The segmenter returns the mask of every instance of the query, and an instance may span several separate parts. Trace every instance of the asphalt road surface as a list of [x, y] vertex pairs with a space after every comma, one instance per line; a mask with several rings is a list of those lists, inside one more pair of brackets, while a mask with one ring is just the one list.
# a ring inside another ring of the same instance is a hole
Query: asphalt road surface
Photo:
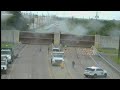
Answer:
[[[46, 55], [47, 53], [47, 46], [43, 45], [45, 46], [39, 45], [26, 45], [22, 51], [21, 51], [19, 56], [11, 66], [9, 71], [8, 71], [7, 75], [2, 75], [2, 78], [11, 79], [50, 79], [51, 77], [49, 73], [48, 60], [46, 59], [48, 59]], [[40, 50], [41, 47], [41, 52]]]
[[[26, 45], [20, 53], [19, 57], [16, 59], [14, 63], [10, 65], [8, 70], [7, 74], [2, 74], [1, 78], [4, 79], [95, 79], [93, 78], [86, 78], [83, 74], [86, 67], [93, 66], [99, 66], [107, 70], [108, 71], [108, 75], [107, 78], [101, 77], [96, 78], [98, 79], [120, 79], [120, 75], [106, 63], [101, 58], [97, 56], [92, 53], [91, 49], [88, 49], [76, 47], [68, 47], [67, 50], [64, 50], [65, 54], [65, 61], [64, 68], [59, 67], [55, 66], [52, 66], [50, 62], [51, 54], [51, 52], [48, 52], [48, 46], [46, 45]], [[72, 65], [72, 61], [74, 60], [75, 62], [75, 66], [73, 69]]]

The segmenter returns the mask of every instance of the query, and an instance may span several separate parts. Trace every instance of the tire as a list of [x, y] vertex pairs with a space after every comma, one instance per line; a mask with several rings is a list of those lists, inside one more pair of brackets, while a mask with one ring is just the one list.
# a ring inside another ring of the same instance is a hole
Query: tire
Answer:
[[10, 60], [9, 64], [13, 63], [11, 62]]
[[104, 77], [107, 77], [107, 73], [106, 74], [105, 72]]
[[95, 73], [93, 77], [96, 78], [97, 77], [97, 73], [96, 75]]

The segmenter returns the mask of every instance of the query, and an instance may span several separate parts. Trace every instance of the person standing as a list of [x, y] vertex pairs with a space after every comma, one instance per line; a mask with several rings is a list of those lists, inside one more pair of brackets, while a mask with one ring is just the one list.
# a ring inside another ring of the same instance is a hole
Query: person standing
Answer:
[[73, 62], [72, 60], [72, 66], [74, 69], [75, 64], [74, 60]]

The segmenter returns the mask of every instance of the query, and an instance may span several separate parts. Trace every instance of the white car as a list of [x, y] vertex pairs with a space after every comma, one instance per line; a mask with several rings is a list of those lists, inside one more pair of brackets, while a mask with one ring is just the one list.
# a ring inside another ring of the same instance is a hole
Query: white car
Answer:
[[93, 77], [102, 76], [107, 77], [107, 71], [102, 69], [103, 68], [93, 66], [91, 67], [87, 67], [84, 72], [84, 75], [87, 77]]

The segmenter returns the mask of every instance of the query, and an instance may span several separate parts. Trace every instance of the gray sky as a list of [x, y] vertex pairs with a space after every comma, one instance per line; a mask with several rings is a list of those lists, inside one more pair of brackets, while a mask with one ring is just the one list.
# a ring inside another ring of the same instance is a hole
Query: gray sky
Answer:
[[[78, 18], [83, 18], [83, 17], [88, 19], [90, 17], [91, 18], [95, 18], [96, 12], [97, 11], [29, 11], [25, 12], [27, 11], [23, 11], [21, 12], [31, 13], [29, 12], [36, 14], [38, 13], [38, 15], [43, 15], [41, 14], [46, 15], [55, 15], [61, 17], [73, 17], [71, 16]], [[111, 20], [115, 19], [116, 20], [120, 20], [120, 11], [98, 11], [99, 19], [104, 19]]]

